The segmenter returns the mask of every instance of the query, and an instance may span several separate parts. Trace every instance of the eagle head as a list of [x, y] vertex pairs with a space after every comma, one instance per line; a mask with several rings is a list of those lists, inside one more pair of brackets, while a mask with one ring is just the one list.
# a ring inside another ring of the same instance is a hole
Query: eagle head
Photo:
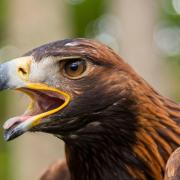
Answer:
[[[111, 120], [115, 115], [116, 107], [119, 103], [122, 107], [117, 111], [127, 112], [134, 104], [131, 98], [132, 94], [129, 81], [135, 79], [136, 76], [128, 65], [121, 60], [110, 48], [95, 41], [84, 39], [68, 39], [47, 44], [32, 50], [21, 57], [7, 62], [0, 66], [0, 89], [14, 89], [30, 96], [31, 102], [24, 114], [9, 119], [4, 125], [5, 132], [4, 136], [6, 140], [11, 140], [21, 135], [27, 131], [38, 131], [50, 133], [62, 138], [71, 136], [83, 130], [95, 132], [102, 131], [99, 124], [103, 124], [103, 119]], [[135, 129], [135, 123], [130, 120], [126, 122], [127, 117], [122, 112], [122, 132], [127, 128]], [[129, 113], [128, 117], [134, 115]]]

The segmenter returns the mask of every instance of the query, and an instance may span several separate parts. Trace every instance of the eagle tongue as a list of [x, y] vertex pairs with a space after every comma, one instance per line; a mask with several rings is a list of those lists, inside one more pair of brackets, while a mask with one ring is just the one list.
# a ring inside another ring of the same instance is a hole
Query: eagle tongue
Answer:
[[19, 116], [11, 118], [5, 122], [3, 126], [4, 130], [8, 130], [9, 129], [17, 124], [19, 124], [24, 121], [25, 121], [31, 117], [32, 116]]

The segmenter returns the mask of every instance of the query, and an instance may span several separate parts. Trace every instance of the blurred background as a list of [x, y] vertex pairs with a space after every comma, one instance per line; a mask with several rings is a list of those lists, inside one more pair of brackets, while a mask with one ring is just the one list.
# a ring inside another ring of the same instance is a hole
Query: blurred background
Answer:
[[[45, 43], [56, 40], [75, 37], [83, 37], [94, 38], [110, 46], [130, 64], [134, 67], [136, 71], [140, 74], [161, 93], [178, 101], [180, 100], [180, 88], [179, 84], [180, 70], [180, 0], [158, 0], [154, 1], [140, 0], [121, 0], [117, 1], [99, 0], [32, 0], [15, 0], [11, 1], [5, 0], [0, 0], [0, 61], [3, 62], [20, 56], [31, 49]], [[13, 92], [1, 92], [0, 98], [0, 180], [36, 180], [45, 169], [58, 158], [63, 158], [64, 154], [63, 143], [53, 136], [40, 133], [36, 134], [26, 134], [11, 142], [4, 142], [2, 127], [4, 121], [11, 117], [24, 111], [24, 107], [26, 103], [26, 98]]]

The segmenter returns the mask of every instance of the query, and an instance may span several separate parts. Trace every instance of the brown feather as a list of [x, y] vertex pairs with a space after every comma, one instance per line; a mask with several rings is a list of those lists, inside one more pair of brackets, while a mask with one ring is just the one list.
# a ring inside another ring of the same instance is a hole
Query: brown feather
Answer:
[[168, 160], [166, 167], [165, 176], [165, 180], [176, 180], [180, 179], [180, 148], [177, 148], [171, 155], [169, 159]]
[[43, 173], [40, 178], [39, 180], [70, 180], [70, 176], [68, 168], [65, 160], [60, 160], [58, 161], [53, 164], [44, 172]]

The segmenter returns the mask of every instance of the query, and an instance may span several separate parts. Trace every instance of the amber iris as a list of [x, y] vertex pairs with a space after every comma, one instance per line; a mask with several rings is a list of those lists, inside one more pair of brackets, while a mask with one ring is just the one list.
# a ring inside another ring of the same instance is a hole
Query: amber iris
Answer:
[[86, 64], [84, 60], [78, 59], [79, 60], [75, 59], [77, 60], [69, 60], [65, 63], [64, 68], [65, 74], [70, 77], [75, 78], [80, 76], [86, 69]]

